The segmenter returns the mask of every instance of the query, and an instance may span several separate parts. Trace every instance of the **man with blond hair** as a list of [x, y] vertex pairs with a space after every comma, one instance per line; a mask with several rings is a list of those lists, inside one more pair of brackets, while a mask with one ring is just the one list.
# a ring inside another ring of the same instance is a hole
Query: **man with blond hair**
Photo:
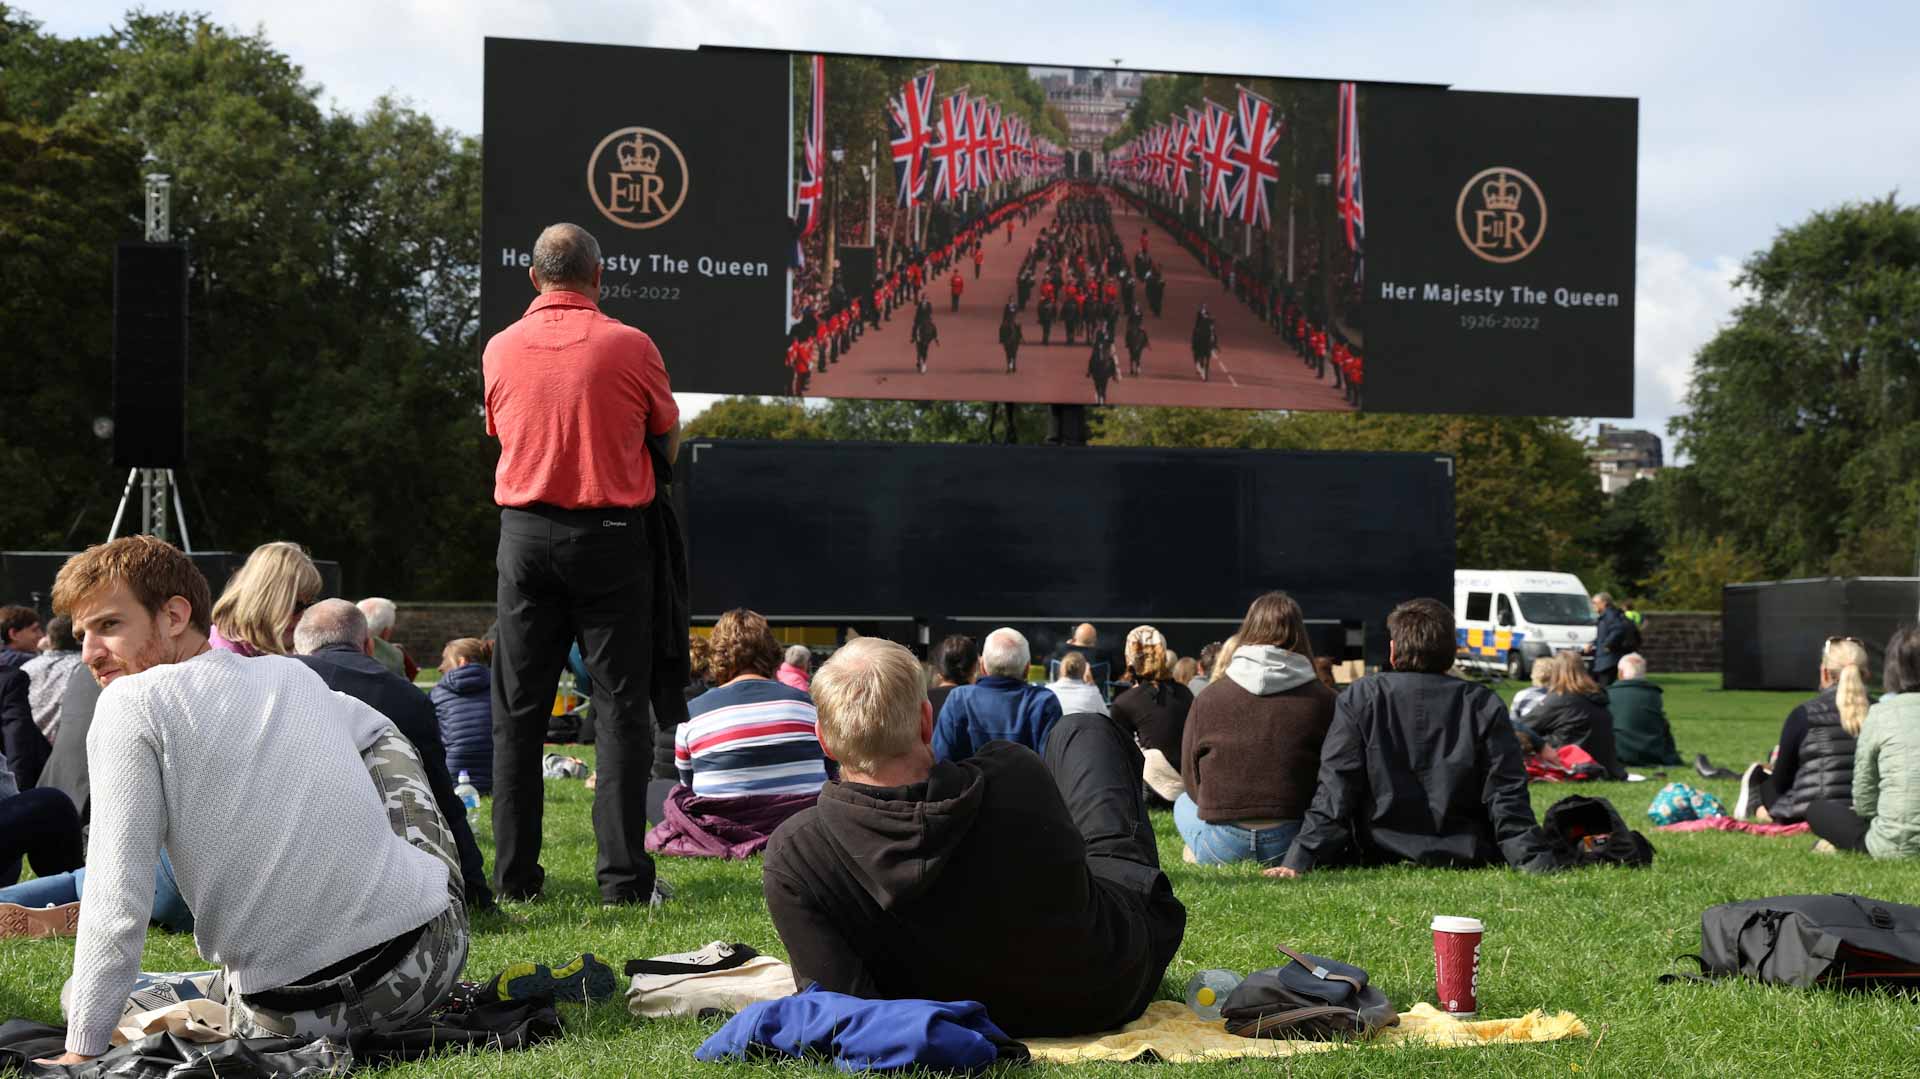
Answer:
[[1185, 913], [1162, 872], [1141, 795], [1139, 751], [1108, 717], [1089, 714], [1068, 715], [1053, 727], [1044, 759], [1024, 746], [996, 740], [979, 746], [964, 760], [936, 761], [935, 724], [920, 665], [905, 647], [864, 637], [841, 648], [813, 677], [820, 744], [841, 766], [840, 778], [822, 787], [817, 804], [780, 825], [767, 849], [762, 882], [770, 914], [794, 968], [796, 985], [876, 999], [976, 1000], [1012, 1037], [1066, 1036], [1112, 1029], [1138, 1017], [1153, 998], [1184, 933]]
[[90, 548], [68, 560], [54, 581], [53, 604], [83, 635], [82, 660], [103, 687], [87, 738], [92, 794], [90, 850], [70, 987], [65, 1065], [103, 1054], [135, 984], [155, 894], [156, 865], [164, 847], [182, 896], [195, 915], [195, 942], [202, 956], [222, 968], [205, 995], [228, 1005], [233, 1035], [348, 1039], [367, 1032], [410, 1026], [446, 1000], [463, 965], [469, 938], [456, 852], [428, 790], [417, 752], [380, 712], [334, 692], [299, 662], [279, 655], [248, 658], [208, 647], [211, 596], [205, 579], [184, 553], [150, 536], [131, 536]]

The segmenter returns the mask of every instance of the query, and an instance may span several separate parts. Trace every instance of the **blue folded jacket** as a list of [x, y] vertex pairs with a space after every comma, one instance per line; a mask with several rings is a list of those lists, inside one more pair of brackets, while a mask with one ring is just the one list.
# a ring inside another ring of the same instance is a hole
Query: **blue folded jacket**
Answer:
[[696, 1060], [711, 1062], [778, 1056], [801, 1058], [811, 1055], [831, 1057], [840, 1071], [894, 1070], [918, 1067], [942, 1071], [972, 1071], [986, 1068], [999, 1060], [1026, 1060], [1027, 1048], [1003, 1033], [987, 1015], [983, 1005], [970, 1001], [947, 1003], [924, 1000], [871, 1000], [830, 992], [811, 990], [791, 996], [750, 1005], [703, 1043], [695, 1053]]

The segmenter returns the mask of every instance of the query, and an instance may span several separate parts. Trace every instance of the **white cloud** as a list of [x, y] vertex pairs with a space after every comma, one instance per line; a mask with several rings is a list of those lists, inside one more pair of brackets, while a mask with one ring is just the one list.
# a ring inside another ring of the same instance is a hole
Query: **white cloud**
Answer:
[[[1701, 265], [1669, 245], [1642, 244], [1637, 253], [1635, 317], [1635, 425], [1668, 437], [1667, 422], [1682, 411], [1696, 352], [1719, 330], [1741, 298], [1732, 282], [1740, 270], [1736, 260], [1722, 256]], [[1671, 461], [1674, 448], [1670, 438], [1666, 448]]]

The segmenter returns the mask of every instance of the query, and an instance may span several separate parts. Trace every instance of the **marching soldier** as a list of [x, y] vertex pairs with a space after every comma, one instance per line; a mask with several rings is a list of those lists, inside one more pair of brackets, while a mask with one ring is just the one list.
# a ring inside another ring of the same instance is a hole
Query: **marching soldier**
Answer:
[[972, 255], [972, 259], [975, 271], [975, 281], [980, 278], [985, 256], [983, 248], [977, 241], [973, 247]]
[[1156, 267], [1149, 265], [1146, 271], [1140, 275], [1144, 283], [1148, 304], [1155, 318], [1161, 317], [1165, 291], [1164, 279]]
[[1035, 280], [1031, 263], [1023, 267], [1017, 278], [1017, 307], [1023, 311], [1027, 304], [1035, 286]]
[[911, 336], [916, 352], [916, 368], [919, 373], [924, 374], [927, 364], [929, 347], [938, 340], [938, 332], [932, 317], [930, 303], [926, 303], [926, 317], [916, 320], [911, 332]]
[[1037, 310], [1037, 314], [1043, 333], [1043, 346], [1050, 345], [1051, 330], [1057, 316], [1057, 307], [1052, 288], [1050, 284], [1043, 287]]
[[1077, 285], [1071, 284], [1066, 289], [1062, 306], [1062, 317], [1065, 325], [1066, 343], [1070, 345], [1074, 344], [1074, 337], [1079, 328], [1084, 315], [1083, 301], [1081, 291]]
[[1108, 383], [1117, 376], [1117, 366], [1114, 356], [1112, 337], [1103, 330], [1093, 333], [1092, 347], [1087, 372], [1094, 384], [1096, 405], [1105, 405]]
[[1197, 372], [1204, 382], [1209, 379], [1210, 363], [1218, 348], [1218, 337], [1214, 320], [1203, 303], [1198, 310], [1191, 340], [1194, 360]]
[[957, 312], [962, 294], [965, 288], [965, 281], [962, 273], [957, 267], [951, 276], [949, 283], [951, 298], [951, 312]]
[[1149, 336], [1144, 326], [1139, 309], [1135, 307], [1130, 311], [1125, 340], [1130, 358], [1129, 374], [1137, 378], [1140, 374], [1143, 354], [1149, 343]]
[[1004, 311], [999, 331], [999, 340], [1005, 352], [1007, 374], [1013, 373], [1016, 368], [1018, 350], [1023, 340], [1023, 330], [1017, 319], [1015, 306], [1010, 301]]

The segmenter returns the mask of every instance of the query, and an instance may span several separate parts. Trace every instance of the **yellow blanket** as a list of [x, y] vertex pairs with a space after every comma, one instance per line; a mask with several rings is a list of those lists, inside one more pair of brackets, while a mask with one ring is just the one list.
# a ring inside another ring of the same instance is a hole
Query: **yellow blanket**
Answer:
[[[1179, 1002], [1155, 1000], [1141, 1017], [1117, 1031], [1092, 1036], [1024, 1039], [1035, 1061], [1061, 1063], [1132, 1060], [1149, 1053], [1166, 1062], [1187, 1062], [1244, 1057], [1275, 1057], [1329, 1050], [1350, 1043], [1239, 1038], [1226, 1032], [1221, 1021], [1204, 1021]], [[1400, 1025], [1383, 1031], [1371, 1042], [1385, 1045], [1411, 1042], [1446, 1047], [1548, 1041], [1588, 1035], [1585, 1024], [1569, 1012], [1548, 1015], [1538, 1009], [1518, 1019], [1465, 1021], [1455, 1019], [1422, 1002], [1400, 1016]]]

